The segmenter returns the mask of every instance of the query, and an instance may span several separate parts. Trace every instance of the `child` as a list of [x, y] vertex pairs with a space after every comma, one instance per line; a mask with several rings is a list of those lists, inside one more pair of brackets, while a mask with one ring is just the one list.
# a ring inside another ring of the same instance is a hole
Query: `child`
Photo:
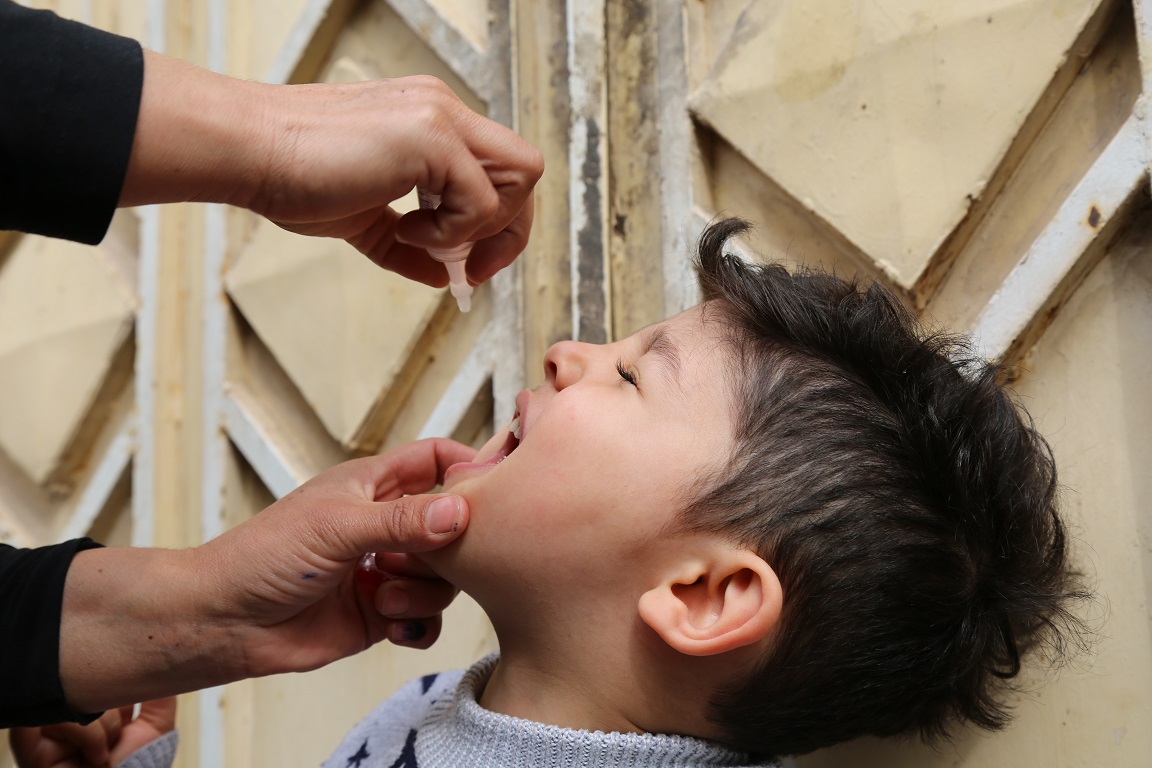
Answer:
[[611, 345], [560, 343], [545, 355], [545, 384], [517, 396], [515, 418], [470, 463], [449, 469], [444, 488], [467, 498], [473, 514], [468, 533], [448, 548], [422, 556], [436, 571], [474, 597], [492, 620], [501, 651], [465, 672], [426, 677], [402, 689], [350, 733], [327, 766], [600, 765], [739, 765], [776, 755], [798, 754], [867, 734], [941, 736], [963, 721], [996, 730], [1009, 720], [1004, 698], [1027, 650], [1041, 643], [1061, 649], [1059, 629], [1078, 626], [1063, 605], [1073, 594], [1062, 524], [1055, 510], [1056, 473], [1048, 447], [997, 384], [997, 369], [971, 358], [955, 338], [920, 335], [908, 313], [878, 286], [863, 291], [831, 276], [747, 264], [723, 253], [725, 242], [747, 226], [729, 219], [710, 226], [700, 242], [698, 271], [705, 303]]
[[995, 730], [1009, 719], [1005, 700], [1026, 651], [1043, 642], [1058, 656], [1062, 631], [1079, 627], [1064, 606], [1074, 593], [1062, 526], [1055, 510], [1055, 469], [1047, 445], [999, 387], [996, 369], [972, 358], [955, 338], [920, 335], [910, 315], [878, 286], [863, 289], [826, 275], [750, 265], [723, 253], [726, 240], [745, 231], [745, 223], [729, 219], [710, 226], [700, 242], [698, 269], [704, 304], [604, 347], [564, 341], [548, 350], [543, 385], [516, 397], [517, 414], [474, 458], [447, 471], [444, 488], [469, 499], [469, 531], [450, 547], [420, 556], [439, 574], [473, 596], [492, 620], [501, 651], [467, 670], [414, 680], [350, 732], [326, 766], [556, 766], [741, 765], [809, 751], [866, 734], [942, 736], [964, 722]]

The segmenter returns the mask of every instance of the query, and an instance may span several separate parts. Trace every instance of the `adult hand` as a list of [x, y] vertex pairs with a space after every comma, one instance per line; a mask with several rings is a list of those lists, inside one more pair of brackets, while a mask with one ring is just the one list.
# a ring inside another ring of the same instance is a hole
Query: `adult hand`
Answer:
[[79, 768], [83, 766], [118, 766], [131, 754], [175, 728], [176, 697], [167, 698], [142, 703], [138, 717], [133, 718], [133, 705], [110, 710], [88, 725], [64, 723], [38, 727], [19, 727], [11, 729], [9, 737], [13, 755], [19, 768]]
[[[135, 140], [120, 202], [121, 206], [182, 200], [229, 203], [248, 208], [297, 233], [345, 239], [383, 267], [432, 286], [446, 285], [445, 269], [426, 255], [426, 247], [449, 248], [466, 241], [476, 242], [468, 261], [469, 278], [479, 284], [510, 263], [525, 248], [532, 222], [532, 190], [544, 170], [541, 154], [509, 129], [470, 110], [442, 81], [426, 76], [343, 84], [269, 85], [231, 79], [146, 50], [144, 87]], [[401, 217], [388, 205], [417, 187], [442, 197], [437, 211], [413, 211]]]
[[[385, 638], [416, 647], [429, 646], [439, 632], [439, 614], [455, 596], [456, 589], [409, 559], [392, 559], [388, 565], [401, 578], [378, 587], [355, 570], [366, 552], [419, 552], [440, 548], [456, 537], [466, 523], [467, 503], [457, 496], [419, 497], [405, 494], [423, 493], [440, 483], [448, 466], [473, 458], [476, 450], [444, 438], [406, 444], [382, 455], [346, 462], [312, 479], [251, 520], [198, 548], [199, 570], [210, 577], [202, 610], [234, 634], [233, 646], [243, 649], [246, 677], [312, 669], [360, 651]], [[396, 602], [401, 593], [409, 603], [383, 616], [375, 606]]]
[[[440, 483], [448, 466], [474, 457], [474, 449], [444, 438], [406, 444], [382, 455], [347, 462], [322, 473], [248, 521], [195, 549], [180, 551], [128, 548], [86, 550], [76, 555], [66, 581], [61, 632], [61, 677], [69, 703], [79, 711], [93, 711], [246, 678], [315, 668], [360, 651], [387, 637], [416, 646], [431, 644], [439, 630], [439, 614], [455, 595], [455, 589], [413, 565], [390, 561], [389, 568], [408, 571], [373, 592], [356, 579], [356, 569], [365, 552], [420, 552], [442, 547], [458, 537], [468, 521], [467, 503], [458, 496], [422, 495]], [[376, 606], [398, 606], [390, 617], [378, 613]]]

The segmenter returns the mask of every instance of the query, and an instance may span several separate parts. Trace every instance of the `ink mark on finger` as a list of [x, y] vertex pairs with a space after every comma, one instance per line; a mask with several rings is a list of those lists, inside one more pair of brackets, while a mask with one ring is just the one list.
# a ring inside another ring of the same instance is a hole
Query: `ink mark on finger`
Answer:
[[414, 621], [403, 624], [403, 637], [405, 641], [414, 642], [423, 639], [427, 634], [427, 626], [422, 622]]
[[317, 572], [310, 572], [308, 573], [301, 574], [301, 579], [306, 580], [317, 578], [320, 574]]

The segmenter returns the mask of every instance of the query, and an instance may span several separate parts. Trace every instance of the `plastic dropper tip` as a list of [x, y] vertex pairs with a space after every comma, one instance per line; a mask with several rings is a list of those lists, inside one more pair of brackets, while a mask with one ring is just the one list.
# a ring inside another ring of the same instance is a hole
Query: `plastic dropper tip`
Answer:
[[472, 286], [468, 283], [466, 275], [465, 261], [457, 261], [453, 262], [444, 262], [449, 276], [451, 293], [456, 299], [460, 311], [466, 313], [470, 311], [470, 300], [473, 290]]
[[[455, 298], [460, 311], [466, 313], [470, 311], [473, 288], [467, 281], [465, 264], [473, 244], [469, 241], [454, 247], [443, 249], [428, 248], [428, 253], [432, 258], [445, 264], [450, 279], [450, 291]], [[420, 207], [424, 209], [437, 209], [441, 200], [440, 195], [428, 192], [417, 188]]]
[[451, 292], [456, 299], [459, 310], [464, 313], [470, 312], [472, 289], [470, 285], [459, 286], [457, 285], [451, 285]]

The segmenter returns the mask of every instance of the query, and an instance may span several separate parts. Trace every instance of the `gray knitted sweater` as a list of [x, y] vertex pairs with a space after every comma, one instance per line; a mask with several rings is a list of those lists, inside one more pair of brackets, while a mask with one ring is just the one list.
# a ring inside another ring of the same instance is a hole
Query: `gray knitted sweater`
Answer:
[[[481, 707], [476, 699], [495, 667], [499, 656], [492, 654], [467, 670], [429, 675], [409, 683], [373, 711], [348, 734], [332, 756], [324, 764], [324, 768], [674, 768], [751, 766], [747, 756], [699, 739], [671, 735], [609, 733], [567, 729], [489, 712]], [[176, 732], [172, 732], [130, 756], [121, 768], [164, 768], [171, 765], [176, 746]], [[779, 768], [779, 762], [761, 763], [762, 768]]]
[[672, 735], [607, 733], [567, 729], [489, 712], [478, 704], [476, 698], [496, 666], [498, 656], [489, 656], [467, 670], [427, 676], [406, 685], [356, 725], [323, 768], [552, 768], [581, 768], [585, 767], [638, 768], [705, 766], [749, 766], [748, 757], [703, 740]]

